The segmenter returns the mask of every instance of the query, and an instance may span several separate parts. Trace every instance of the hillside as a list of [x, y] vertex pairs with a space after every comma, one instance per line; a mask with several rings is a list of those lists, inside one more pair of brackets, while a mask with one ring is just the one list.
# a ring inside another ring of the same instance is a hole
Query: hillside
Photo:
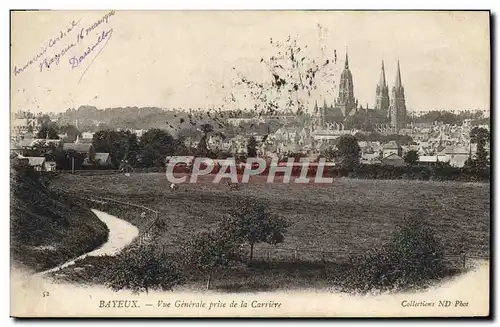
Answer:
[[79, 205], [66, 196], [49, 191], [44, 185], [45, 183], [37, 173], [17, 162], [11, 165], [11, 215], [10, 219], [11, 225], [11, 259], [13, 263], [20, 264], [31, 270], [40, 271], [53, 267], [99, 246], [107, 240], [108, 234], [108, 228], [90, 210]]

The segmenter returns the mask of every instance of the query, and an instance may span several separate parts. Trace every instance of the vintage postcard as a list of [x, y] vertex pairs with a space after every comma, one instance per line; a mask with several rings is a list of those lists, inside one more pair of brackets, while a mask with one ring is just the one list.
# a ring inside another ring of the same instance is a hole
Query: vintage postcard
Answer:
[[490, 11], [153, 11], [11, 11], [10, 231], [11, 317], [486, 317], [490, 315], [490, 156], [490, 63]]

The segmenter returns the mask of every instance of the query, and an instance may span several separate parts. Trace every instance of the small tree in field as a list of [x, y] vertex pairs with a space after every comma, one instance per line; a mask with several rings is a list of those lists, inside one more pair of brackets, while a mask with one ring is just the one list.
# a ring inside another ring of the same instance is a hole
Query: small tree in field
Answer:
[[477, 150], [476, 157], [474, 161], [474, 166], [479, 167], [477, 168], [483, 169], [487, 168], [489, 164], [488, 159], [488, 155], [485, 147], [487, 143], [490, 139], [490, 135], [487, 129], [478, 127], [474, 127], [470, 133], [471, 143], [477, 143]]
[[250, 245], [250, 254], [249, 261], [252, 262], [253, 256], [254, 244], [262, 242], [275, 245], [284, 241], [284, 235], [287, 229], [290, 225], [286, 220], [276, 215], [273, 215], [263, 204], [257, 204], [241, 214], [237, 214], [233, 219], [226, 221], [226, 229], [239, 236], [242, 240]]
[[249, 158], [256, 157], [257, 155], [257, 142], [255, 138], [256, 137], [251, 136], [248, 141], [247, 148], [247, 155]]
[[207, 290], [209, 289], [212, 277], [215, 272], [220, 269], [229, 267], [238, 261], [240, 257], [240, 246], [241, 242], [236, 234], [225, 232], [222, 230], [214, 231], [203, 231], [199, 233], [185, 246], [181, 252], [183, 259], [188, 267], [201, 271], [207, 275]]
[[104, 273], [108, 286], [115, 290], [128, 289], [134, 292], [139, 292], [153, 290], [171, 290], [175, 285], [182, 284], [185, 280], [179, 267], [167, 254], [159, 252], [151, 244], [146, 246], [134, 247], [127, 250], [117, 256], [115, 263], [109, 266]]
[[350, 171], [355, 167], [359, 165], [361, 152], [357, 139], [351, 135], [342, 135], [339, 139], [337, 147], [338, 151], [337, 152], [341, 160], [342, 167]]

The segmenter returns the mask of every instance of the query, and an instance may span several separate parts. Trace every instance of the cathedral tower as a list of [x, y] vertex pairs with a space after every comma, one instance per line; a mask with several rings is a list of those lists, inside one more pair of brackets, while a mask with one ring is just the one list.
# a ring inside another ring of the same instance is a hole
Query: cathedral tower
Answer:
[[399, 62], [398, 60], [398, 64], [395, 83], [392, 89], [392, 93], [391, 102], [389, 113], [389, 117], [391, 121], [391, 126], [397, 130], [405, 126], [406, 122], [406, 108], [405, 101], [404, 88], [401, 81], [401, 76]]
[[338, 97], [335, 101], [335, 107], [340, 108], [344, 116], [348, 115], [352, 109], [357, 108], [357, 102], [354, 97], [353, 82], [352, 75], [349, 69], [349, 64], [347, 50], [345, 60], [344, 69], [341, 74], [341, 77], [339, 85], [339, 92]]
[[384, 63], [382, 60], [381, 72], [380, 76], [379, 81], [376, 88], [376, 102], [375, 109], [380, 111], [384, 113], [386, 115], [388, 115], [388, 110], [390, 105], [389, 96], [389, 89], [387, 84], [385, 74]]

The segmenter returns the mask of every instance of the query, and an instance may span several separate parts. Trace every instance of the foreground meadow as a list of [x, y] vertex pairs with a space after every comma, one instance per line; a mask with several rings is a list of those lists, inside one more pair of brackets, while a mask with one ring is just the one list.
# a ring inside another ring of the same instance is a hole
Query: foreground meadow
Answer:
[[[165, 227], [155, 242], [168, 251], [177, 248], [198, 231], [209, 227], [222, 216], [238, 210], [250, 200], [257, 200], [265, 204], [275, 213], [287, 219], [292, 223], [283, 243], [277, 247], [287, 249], [299, 249], [294, 258], [306, 260], [317, 251], [346, 252], [361, 252], [378, 246], [387, 240], [400, 221], [406, 216], [417, 216], [427, 220], [439, 237], [447, 254], [457, 254], [463, 251], [469, 255], [489, 256], [490, 206], [490, 185], [481, 183], [440, 182], [399, 180], [362, 180], [342, 178], [337, 179], [331, 184], [265, 184], [262, 179], [252, 179], [250, 184], [240, 185], [239, 190], [231, 190], [225, 183], [213, 184], [209, 178], [201, 178], [198, 184], [182, 184], [178, 190], [172, 190], [164, 174], [158, 173], [133, 174], [129, 177], [117, 174], [111, 175], [83, 176], [66, 174], [59, 175], [52, 183], [52, 187], [63, 189], [76, 195], [88, 195], [104, 197], [145, 205], [159, 211], [159, 217]], [[121, 218], [136, 224], [140, 228], [145, 224], [135, 210], [126, 210]], [[256, 247], [256, 256], [266, 256], [269, 246]]]
[[[490, 184], [427, 181], [335, 179], [332, 184], [267, 184], [259, 177], [233, 191], [226, 183], [213, 184], [210, 177], [201, 178], [198, 184], [183, 184], [176, 190], [172, 190], [164, 174], [144, 174], [133, 174], [129, 177], [120, 174], [87, 176], [64, 174], [57, 176], [52, 182], [52, 188], [74, 194], [75, 198], [111, 199], [143, 205], [158, 211], [159, 222], [151, 242], [159, 251], [175, 253], [198, 232], [213, 227], [222, 216], [240, 211], [251, 202], [264, 203], [272, 212], [285, 218], [291, 223], [283, 243], [277, 245], [257, 244], [254, 253], [254, 261], [251, 266], [219, 271], [214, 278], [211, 288], [224, 292], [249, 292], [282, 289], [329, 289], [343, 283], [349, 276], [350, 259], [369, 250], [381, 248], [405, 217], [417, 217], [428, 222], [443, 247], [443, 252], [448, 256], [464, 253], [474, 262], [474, 256], [489, 257], [490, 203]], [[81, 283], [104, 284], [105, 268], [113, 263], [114, 257], [89, 257], [55, 275], [59, 279]], [[100, 209], [130, 222], [143, 231], [149, 226], [155, 215], [127, 205], [109, 202]], [[206, 276], [194, 274], [180, 290], [199, 290], [205, 288]], [[462, 257], [450, 257], [450, 270], [446, 275], [451, 276], [464, 270]]]

